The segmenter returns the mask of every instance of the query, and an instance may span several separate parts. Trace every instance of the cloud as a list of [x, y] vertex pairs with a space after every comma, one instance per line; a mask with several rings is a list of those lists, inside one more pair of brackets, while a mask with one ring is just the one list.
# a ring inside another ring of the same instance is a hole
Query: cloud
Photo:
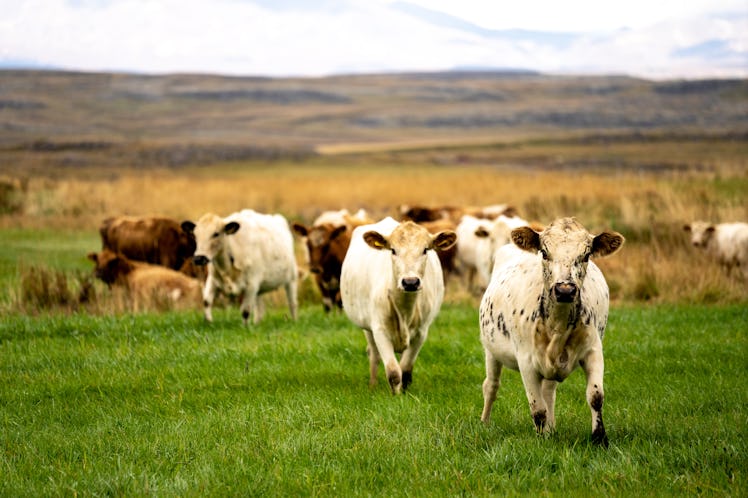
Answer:
[[[300, 0], [152, 0], [27, 0], [23, 2], [0, 1], [0, 62], [93, 71], [107, 70], [155, 73], [188, 72], [278, 76], [390, 71], [423, 71], [446, 70], [456, 67], [519, 68], [549, 72], [622, 73], [648, 77], [743, 76], [748, 74], [745, 9], [726, 14], [667, 17], [659, 3], [645, 4], [651, 17], [633, 27], [610, 29], [610, 24], [595, 20], [602, 16], [600, 2], [573, 0], [566, 2], [525, 1], [506, 12], [505, 3], [470, 0], [453, 1], [328, 0], [310, 1]], [[530, 6], [536, 19], [558, 16], [555, 26], [565, 28], [547, 30], [524, 19]], [[586, 14], [587, 24], [565, 20]], [[730, 6], [734, 0], [717, 0], [717, 7]], [[622, 14], [616, 26], [634, 16]], [[624, 5], [636, 6], [641, 0], [632, 0]], [[663, 5], [673, 7], [673, 0], [663, 0]]]

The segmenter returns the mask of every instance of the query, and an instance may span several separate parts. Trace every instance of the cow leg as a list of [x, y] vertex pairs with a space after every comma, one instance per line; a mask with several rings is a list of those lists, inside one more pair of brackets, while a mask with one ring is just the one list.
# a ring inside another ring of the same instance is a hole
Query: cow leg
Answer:
[[211, 322], [213, 321], [212, 312], [212, 304], [215, 298], [216, 293], [216, 289], [214, 285], [213, 279], [209, 271], [209, 273], [203, 288], [203, 296], [204, 316], [206, 321]]
[[374, 325], [372, 332], [372, 336], [378, 352], [384, 365], [387, 378], [393, 394], [400, 394], [402, 390], [402, 373], [392, 345], [385, 330]]
[[603, 355], [601, 349], [596, 349], [589, 353], [581, 364], [585, 372], [587, 378], [586, 399], [591, 411], [592, 421], [592, 442], [607, 448], [609, 441], [603, 423], [602, 410], [604, 399], [603, 379], [604, 365]]
[[261, 312], [258, 308], [259, 301], [258, 292], [258, 288], [255, 286], [247, 285], [244, 290], [240, 305], [240, 309], [244, 325], [247, 326], [251, 312], [252, 315], [254, 325], [258, 323], [261, 317]]
[[548, 409], [542, 391], [542, 377], [529, 365], [524, 365], [520, 364], [520, 371], [530, 408], [537, 434], [549, 433], [550, 429], [548, 423]]
[[493, 404], [497, 396], [498, 391], [500, 387], [500, 379], [502, 368], [502, 364], [494, 359], [489, 351], [485, 349], [485, 357], [486, 377], [483, 383], [482, 388], [484, 401], [484, 405], [481, 417], [482, 423], [488, 423], [491, 413]]
[[298, 284], [295, 279], [284, 286], [290, 313], [293, 320], [297, 320], [298, 298]]
[[426, 337], [425, 331], [419, 331], [411, 340], [409, 345], [402, 354], [400, 362], [400, 367], [402, 374], [402, 389], [407, 390], [412, 381], [412, 371], [417, 357], [421, 348], [425, 341]]
[[369, 361], [370, 371], [370, 379], [369, 384], [371, 388], [377, 384], [378, 370], [379, 362], [381, 359], [372, 334], [369, 330], [364, 330], [367, 341], [367, 353]]
[[556, 390], [558, 385], [558, 381], [543, 379], [541, 385], [542, 395], [547, 407], [547, 417], [546, 421], [548, 428], [551, 432], [555, 430], [556, 421], [555, 420], [555, 412]]

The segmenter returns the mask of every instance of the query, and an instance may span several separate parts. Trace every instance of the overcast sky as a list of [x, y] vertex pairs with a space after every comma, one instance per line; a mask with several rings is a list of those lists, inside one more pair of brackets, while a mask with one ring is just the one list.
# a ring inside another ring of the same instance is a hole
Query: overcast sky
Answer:
[[651, 78], [748, 77], [748, 0], [525, 0], [521, 1], [477, 0], [0, 0], [0, 67], [43, 67], [91, 71], [120, 71], [153, 73], [190, 72], [276, 76], [317, 76], [342, 73], [428, 71], [459, 69], [524, 69], [555, 73], [592, 74], [623, 74]]

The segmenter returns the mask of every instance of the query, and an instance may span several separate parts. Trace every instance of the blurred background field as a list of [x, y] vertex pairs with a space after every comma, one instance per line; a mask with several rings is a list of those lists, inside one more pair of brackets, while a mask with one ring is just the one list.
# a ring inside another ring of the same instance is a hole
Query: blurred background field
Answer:
[[[224, 215], [243, 208], [282, 213], [290, 220], [310, 221], [324, 209], [365, 208], [375, 217], [396, 215], [399, 204], [456, 205], [512, 204], [523, 218], [544, 224], [560, 216], [576, 216], [591, 232], [612, 228], [627, 236], [625, 250], [600, 264], [608, 277], [614, 301], [736, 303], [748, 300], [748, 282], [724, 272], [690, 245], [682, 224], [698, 219], [718, 221], [748, 221], [748, 81], [718, 80], [654, 82], [623, 77], [555, 77], [532, 74], [472, 73], [401, 74], [297, 79], [235, 78], [190, 75], [148, 76], [22, 71], [4, 71], [0, 75], [0, 225], [3, 241], [0, 259], [4, 289], [17, 289], [26, 269], [40, 265], [52, 271], [88, 273], [91, 267], [84, 254], [99, 248], [97, 228], [103, 218], [114, 215], [160, 215], [193, 220], [209, 211]], [[473, 300], [456, 281], [447, 299]]]

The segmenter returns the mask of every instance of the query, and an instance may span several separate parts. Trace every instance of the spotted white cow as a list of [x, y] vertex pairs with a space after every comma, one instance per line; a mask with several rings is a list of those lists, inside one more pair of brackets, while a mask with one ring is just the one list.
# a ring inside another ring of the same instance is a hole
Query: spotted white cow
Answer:
[[[367, 349], [370, 363], [370, 385], [376, 385], [379, 361], [384, 364], [387, 378], [393, 394], [398, 394], [410, 385], [415, 360], [427, 336], [429, 327], [439, 312], [444, 293], [442, 270], [436, 252], [448, 249], [455, 243], [456, 235], [453, 231], [443, 231], [432, 235], [427, 229], [412, 222], [399, 223], [390, 217], [376, 223], [355, 228], [341, 271], [341, 291], [344, 311], [353, 323], [364, 330], [368, 345]], [[402, 354], [398, 364], [395, 353]]]
[[481, 418], [487, 424], [500, 384], [500, 375], [503, 366], [520, 371], [537, 433], [552, 432], [555, 427], [555, 399], [557, 385], [580, 365], [587, 376], [586, 398], [592, 412], [592, 441], [607, 447], [608, 441], [602, 420], [603, 392], [603, 359], [602, 340], [608, 317], [609, 291], [603, 274], [590, 258], [613, 254], [623, 245], [624, 237], [615, 232], [606, 232], [593, 236], [573, 218], [563, 218], [555, 221], [540, 233], [527, 226], [512, 230], [512, 240], [516, 246], [505, 246], [499, 252], [497, 264], [480, 306], [481, 339], [485, 352], [486, 378], [483, 384], [484, 407]]
[[684, 225], [684, 230], [691, 232], [691, 241], [693, 246], [704, 250], [721, 264], [728, 274], [735, 268], [742, 272], [743, 276], [748, 278], [748, 223], [739, 222], [714, 224], [701, 221], [695, 221], [690, 224]]
[[280, 215], [268, 215], [246, 209], [225, 218], [209, 213], [204, 215], [195, 223], [188, 221], [181, 223], [184, 230], [195, 235], [197, 246], [193, 260], [196, 265], [208, 265], [208, 275], [203, 290], [205, 320], [212, 321], [212, 303], [219, 291], [230, 296], [244, 295], [240, 306], [245, 326], [251, 311], [253, 323], [258, 323], [262, 317], [263, 307], [259, 295], [283, 287], [285, 291], [291, 316], [296, 320], [297, 308], [297, 267], [294, 254], [293, 237], [286, 219]]

